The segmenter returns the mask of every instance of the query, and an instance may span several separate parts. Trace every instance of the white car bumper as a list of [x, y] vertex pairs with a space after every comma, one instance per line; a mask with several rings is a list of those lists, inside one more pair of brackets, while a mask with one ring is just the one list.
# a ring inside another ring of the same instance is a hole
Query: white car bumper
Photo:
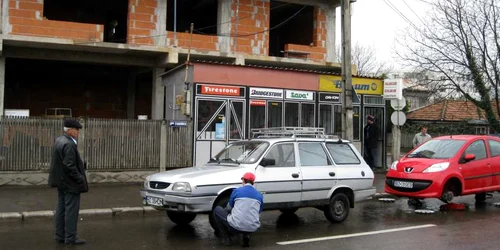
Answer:
[[215, 196], [202, 196], [198, 197], [194, 196], [181, 196], [169, 194], [166, 194], [163, 192], [151, 190], [141, 189], [140, 193], [144, 200], [143, 204], [147, 206], [147, 197], [152, 197], [162, 199], [163, 206], [155, 205], [150, 205], [159, 210], [168, 210], [181, 212], [204, 213], [211, 212], [213, 203], [217, 197]]

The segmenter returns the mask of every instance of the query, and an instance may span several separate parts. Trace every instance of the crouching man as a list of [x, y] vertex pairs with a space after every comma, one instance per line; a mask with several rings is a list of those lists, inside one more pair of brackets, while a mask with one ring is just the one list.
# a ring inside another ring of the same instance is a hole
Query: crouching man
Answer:
[[243, 186], [233, 190], [226, 208], [218, 206], [214, 209], [214, 216], [220, 231], [221, 240], [224, 245], [231, 245], [231, 234], [238, 234], [242, 235], [242, 247], [249, 247], [250, 236], [253, 232], [257, 231], [260, 226], [260, 214], [263, 210], [263, 198], [260, 192], [259, 192], [253, 187], [255, 179], [255, 174], [248, 172], [241, 178]]

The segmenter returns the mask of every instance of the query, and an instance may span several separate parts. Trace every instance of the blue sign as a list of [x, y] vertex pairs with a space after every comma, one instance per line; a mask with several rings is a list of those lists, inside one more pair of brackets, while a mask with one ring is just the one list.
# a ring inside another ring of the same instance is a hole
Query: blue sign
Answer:
[[170, 127], [186, 127], [188, 123], [188, 121], [170, 121], [169, 124]]
[[215, 135], [215, 139], [225, 139], [225, 123], [223, 122], [221, 123], [216, 123]]

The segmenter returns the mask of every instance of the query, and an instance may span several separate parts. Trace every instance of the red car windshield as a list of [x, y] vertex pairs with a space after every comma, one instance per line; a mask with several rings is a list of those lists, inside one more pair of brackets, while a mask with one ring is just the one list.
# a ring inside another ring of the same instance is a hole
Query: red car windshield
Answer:
[[434, 139], [425, 143], [416, 149], [406, 157], [411, 158], [420, 158], [441, 159], [447, 159], [453, 157], [458, 151], [465, 143], [465, 140], [449, 139]]

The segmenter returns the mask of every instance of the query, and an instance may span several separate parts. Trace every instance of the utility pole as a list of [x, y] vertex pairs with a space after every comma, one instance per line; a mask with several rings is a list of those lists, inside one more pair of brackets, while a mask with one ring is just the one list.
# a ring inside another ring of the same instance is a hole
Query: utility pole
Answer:
[[341, 39], [342, 43], [342, 66], [341, 70], [343, 86], [342, 92], [343, 96], [342, 109], [342, 137], [350, 141], [353, 141], [353, 107], [352, 103], [353, 95], [352, 79], [351, 56], [351, 14], [350, 3], [357, 0], [341, 0], [341, 27], [342, 35]]

